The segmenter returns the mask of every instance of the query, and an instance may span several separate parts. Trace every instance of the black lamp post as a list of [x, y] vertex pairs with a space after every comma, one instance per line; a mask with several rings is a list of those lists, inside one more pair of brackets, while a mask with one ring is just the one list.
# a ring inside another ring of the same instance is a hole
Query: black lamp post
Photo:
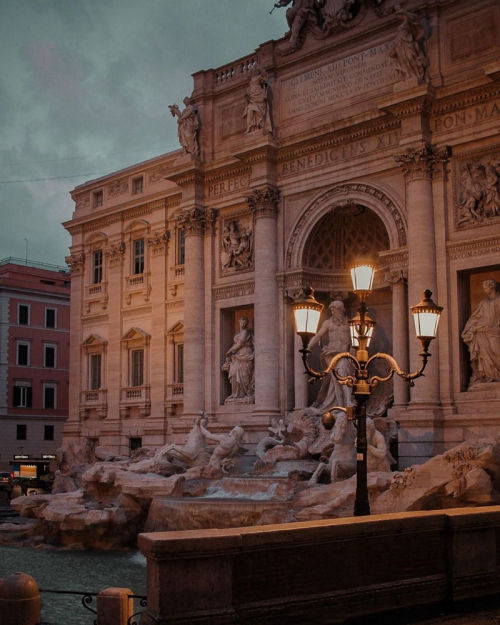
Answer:
[[[315, 371], [309, 364], [308, 359], [311, 351], [307, 346], [316, 332], [323, 305], [315, 300], [313, 289], [309, 287], [305, 291], [305, 297], [294, 301], [293, 308], [296, 331], [302, 339], [303, 347], [300, 351], [306, 372], [312, 379], [321, 379], [332, 372], [339, 383], [352, 387], [356, 401], [355, 414], [357, 429], [357, 480], [354, 516], [370, 515], [367, 483], [367, 447], [366, 424], [366, 403], [374, 386], [390, 380], [395, 373], [409, 382], [410, 386], [414, 385], [414, 379], [422, 376], [430, 355], [428, 348], [431, 340], [435, 338], [442, 308], [434, 303], [431, 298], [432, 292], [426, 290], [420, 303], [411, 307], [415, 325], [416, 335], [422, 346], [420, 367], [417, 371], [410, 373], [403, 372], [397, 362], [391, 355], [380, 352], [368, 357], [368, 348], [376, 323], [368, 316], [365, 300], [372, 290], [375, 266], [371, 261], [362, 260], [355, 264], [351, 270], [353, 289], [360, 299], [360, 305], [356, 316], [350, 321], [351, 343], [357, 350], [355, 356], [348, 352], [343, 352], [334, 356], [324, 371]], [[343, 357], [354, 363], [354, 375], [341, 376], [335, 368]], [[377, 360], [384, 360], [389, 370], [385, 376], [370, 375], [370, 366]], [[330, 415], [325, 415], [323, 421], [326, 427], [332, 425]]]

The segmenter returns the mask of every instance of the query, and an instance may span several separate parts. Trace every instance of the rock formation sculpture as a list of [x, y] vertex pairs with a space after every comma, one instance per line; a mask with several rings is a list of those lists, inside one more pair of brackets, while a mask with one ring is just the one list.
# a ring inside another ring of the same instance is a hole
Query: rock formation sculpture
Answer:
[[200, 154], [199, 143], [199, 137], [200, 121], [197, 109], [192, 105], [189, 97], [185, 97], [183, 101], [185, 107], [181, 113], [177, 104], [169, 106], [172, 116], [177, 117], [178, 129], [178, 135], [179, 141], [185, 152], [194, 158], [198, 158]]
[[225, 403], [234, 402], [238, 402], [249, 403], [254, 401], [254, 389], [255, 385], [254, 376], [254, 355], [253, 332], [248, 328], [249, 322], [247, 316], [242, 316], [239, 320], [240, 330], [235, 334], [232, 345], [226, 353], [226, 359], [222, 366], [223, 371], [227, 372], [231, 386], [231, 394], [226, 398]]
[[469, 389], [477, 383], [500, 381], [500, 296], [498, 283], [494, 280], [485, 280], [482, 284], [486, 296], [479, 304], [467, 322], [462, 333], [462, 338], [469, 348], [472, 372]]
[[406, 80], [410, 78], [416, 78], [420, 81], [424, 80], [426, 76], [426, 69], [428, 65], [428, 60], [422, 45], [422, 38], [424, 34], [424, 30], [422, 24], [418, 15], [405, 9], [399, 5], [395, 5], [395, 12], [402, 20], [397, 32], [392, 49], [389, 54], [391, 58], [395, 61], [396, 69], [401, 80]]
[[254, 67], [251, 72], [251, 78], [245, 96], [246, 100], [246, 104], [243, 116], [246, 118], [246, 129], [245, 134], [251, 133], [257, 130], [261, 130], [268, 133], [272, 133], [273, 129], [271, 116], [269, 87], [267, 81], [267, 76], [265, 72], [257, 67]]

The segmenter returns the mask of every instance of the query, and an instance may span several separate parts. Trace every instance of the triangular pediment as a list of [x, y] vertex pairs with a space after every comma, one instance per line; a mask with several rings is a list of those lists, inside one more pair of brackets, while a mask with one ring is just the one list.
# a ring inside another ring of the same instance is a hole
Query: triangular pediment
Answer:
[[107, 344], [107, 340], [103, 338], [97, 334], [90, 334], [85, 340], [82, 345], [83, 347], [102, 346], [106, 344]]
[[142, 329], [136, 327], [132, 327], [123, 335], [121, 340], [124, 341], [142, 340], [143, 341], [148, 342], [150, 338], [150, 335]]
[[170, 336], [176, 335], [180, 334], [184, 332], [184, 325], [182, 321], [178, 321], [167, 331], [167, 335]]

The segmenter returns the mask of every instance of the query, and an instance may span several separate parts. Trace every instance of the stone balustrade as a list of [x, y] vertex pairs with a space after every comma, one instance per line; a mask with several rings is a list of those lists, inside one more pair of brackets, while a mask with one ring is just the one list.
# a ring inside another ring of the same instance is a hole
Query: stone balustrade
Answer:
[[139, 535], [139, 547], [148, 560], [148, 606], [142, 617], [141, 625], [227, 625], [235, 623], [249, 625], [290, 625], [305, 622], [342, 622], [345, 618], [425, 605], [449, 603], [496, 594], [500, 589], [500, 506], [393, 514], [242, 528], [151, 533]]

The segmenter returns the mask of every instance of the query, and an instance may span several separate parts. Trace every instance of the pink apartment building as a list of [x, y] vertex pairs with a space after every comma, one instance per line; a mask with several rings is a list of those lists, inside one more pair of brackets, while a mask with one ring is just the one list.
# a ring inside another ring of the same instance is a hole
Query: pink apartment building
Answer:
[[33, 474], [37, 465], [54, 453], [61, 442], [63, 424], [68, 415], [69, 304], [70, 296], [70, 276], [65, 268], [13, 258], [0, 259], [0, 470], [5, 471], [17, 467], [11, 463], [22, 458], [22, 464], [30, 464]]

